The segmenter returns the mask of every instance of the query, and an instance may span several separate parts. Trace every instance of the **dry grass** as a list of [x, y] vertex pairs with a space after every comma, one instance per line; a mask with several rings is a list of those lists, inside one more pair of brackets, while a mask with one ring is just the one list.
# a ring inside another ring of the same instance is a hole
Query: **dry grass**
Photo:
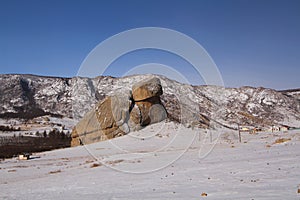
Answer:
[[91, 168], [93, 168], [98, 167], [103, 165], [99, 163], [93, 163], [90, 167]]
[[60, 171], [62, 170], [57, 170], [55, 171], [50, 171], [49, 174], [54, 174], [62, 172]]
[[105, 148], [96, 148], [96, 150], [103, 150], [107, 148]]
[[280, 144], [291, 140], [291, 138], [278, 138], [280, 139], [276, 139], [274, 143], [275, 144]]
[[28, 166], [22, 165], [15, 165], [17, 166], [13, 166], [13, 168], [28, 168]]
[[124, 161], [123, 159], [119, 159], [119, 160], [110, 161], [106, 162], [107, 164], [114, 165], [116, 164]]

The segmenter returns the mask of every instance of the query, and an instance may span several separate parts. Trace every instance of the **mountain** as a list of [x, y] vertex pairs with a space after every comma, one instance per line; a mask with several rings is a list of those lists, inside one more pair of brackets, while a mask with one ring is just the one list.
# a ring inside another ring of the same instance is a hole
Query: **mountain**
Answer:
[[295, 90], [277, 91], [272, 89], [248, 87], [234, 88], [225, 88], [217, 86], [195, 86], [180, 83], [162, 76], [154, 75], [137, 75], [118, 78], [107, 76], [101, 76], [94, 78], [75, 77], [69, 78], [50, 77], [31, 75], [5, 74], [0, 76], [0, 118], [20, 118], [31, 119], [39, 116], [50, 115], [54, 117], [66, 117], [78, 120], [98, 102], [107, 96], [115, 93], [129, 91], [133, 84], [146, 78], [152, 76], [158, 77], [161, 81], [163, 88], [162, 102], [167, 110], [169, 119], [180, 122], [188, 126], [197, 126], [205, 128], [213, 124], [217, 126], [223, 126], [231, 128], [236, 128], [238, 124], [244, 126], [251, 126], [268, 127], [274, 125], [286, 125], [292, 127], [300, 127], [300, 89]]
[[297, 99], [300, 101], [300, 87], [299, 89], [295, 89], [285, 90], [280, 91], [281, 93], [287, 96], [296, 98]]

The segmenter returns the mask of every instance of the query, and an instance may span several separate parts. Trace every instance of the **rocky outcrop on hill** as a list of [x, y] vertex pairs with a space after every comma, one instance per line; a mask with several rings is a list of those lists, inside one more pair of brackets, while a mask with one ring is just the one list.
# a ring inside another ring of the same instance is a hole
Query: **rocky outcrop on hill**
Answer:
[[47, 77], [38, 76], [30, 75], [0, 75], [0, 118], [21, 118], [30, 119], [36, 117], [45, 115], [62, 116], [72, 116], [72, 99], [71, 90], [73, 83], [72, 79], [67, 78]]
[[162, 121], [167, 118], [167, 113], [163, 105], [161, 104], [160, 97], [163, 93], [162, 87], [159, 78], [150, 78], [134, 84], [131, 91], [126, 93], [122, 92], [108, 97], [101, 101], [79, 121], [71, 133], [72, 139], [71, 146], [77, 146], [83, 144], [87, 144], [105, 140], [124, 135], [132, 131], [138, 130], [147, 125]]

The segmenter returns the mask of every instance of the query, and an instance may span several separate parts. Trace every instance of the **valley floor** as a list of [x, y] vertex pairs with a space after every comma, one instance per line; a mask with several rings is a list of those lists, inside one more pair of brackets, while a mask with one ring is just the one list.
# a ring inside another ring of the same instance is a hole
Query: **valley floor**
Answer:
[[277, 199], [300, 199], [298, 191], [300, 187], [300, 131], [291, 131], [283, 133], [260, 133], [253, 135], [242, 133], [242, 143], [238, 141], [237, 133], [230, 130], [221, 130], [213, 132], [206, 132], [201, 129], [188, 129], [172, 123], [159, 123], [147, 127], [140, 131], [113, 140], [77, 147], [57, 150], [35, 154], [33, 159], [21, 161], [14, 158], [0, 161], [0, 199], [116, 199], [221, 199], [253, 199], [257, 200], [268, 199], [272, 200]]

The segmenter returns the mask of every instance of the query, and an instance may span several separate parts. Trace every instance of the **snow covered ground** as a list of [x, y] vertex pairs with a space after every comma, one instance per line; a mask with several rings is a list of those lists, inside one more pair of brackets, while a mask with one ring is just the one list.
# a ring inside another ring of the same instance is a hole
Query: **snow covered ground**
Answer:
[[283, 133], [260, 133], [253, 135], [242, 133], [242, 143], [240, 143], [236, 132], [229, 130], [222, 130], [211, 132], [200, 129], [185, 128], [173, 123], [167, 123], [163, 122], [149, 126], [142, 130], [125, 136], [108, 141], [77, 147], [34, 154], [32, 160], [22, 161], [15, 159], [0, 160], [0, 199], [117, 199], [227, 199], [253, 199], [257, 200], [268, 199], [290, 199], [300, 200], [300, 195], [297, 191], [300, 183], [300, 129]]

